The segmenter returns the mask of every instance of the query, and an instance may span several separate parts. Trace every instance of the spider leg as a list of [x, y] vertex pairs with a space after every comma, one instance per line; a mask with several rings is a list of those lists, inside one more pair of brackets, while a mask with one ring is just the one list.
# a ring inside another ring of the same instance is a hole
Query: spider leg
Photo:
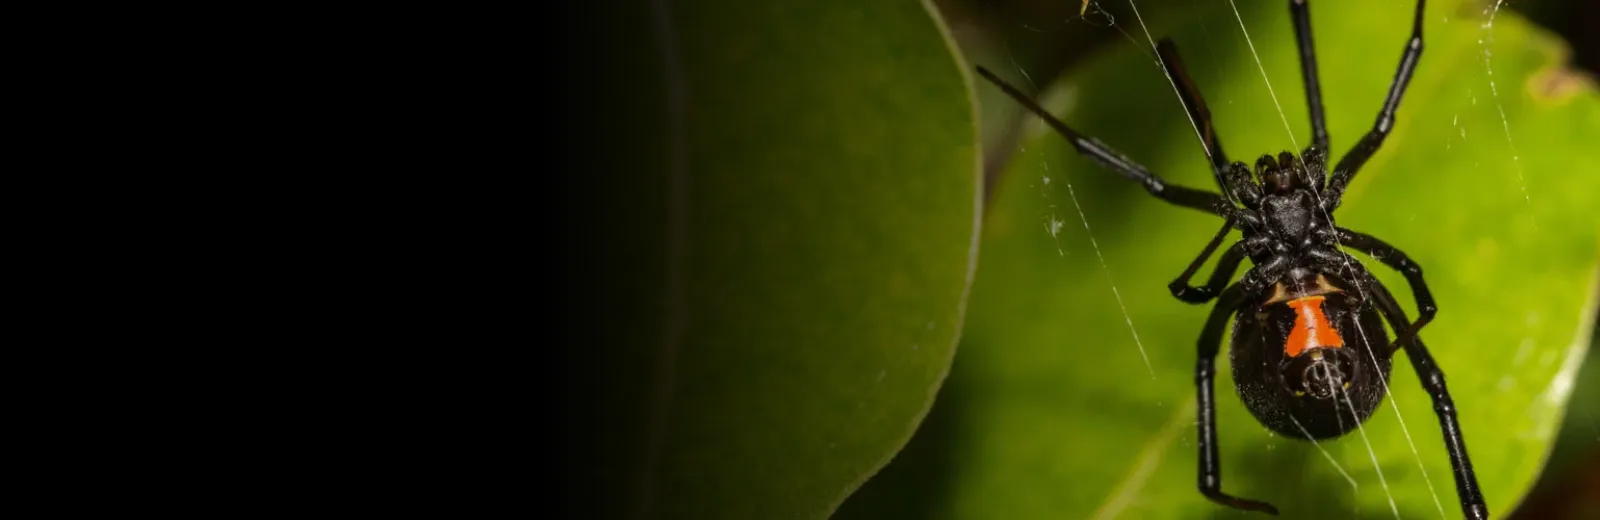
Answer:
[[[1209, 257], [1213, 254], [1233, 226], [1233, 219], [1229, 218], [1224, 223], [1222, 227], [1208, 243], [1197, 257], [1168, 287], [1176, 299], [1190, 303], [1204, 303], [1218, 296], [1215, 288], [1209, 282], [1206, 287], [1189, 287], [1188, 282]], [[1223, 271], [1227, 271], [1227, 276], [1221, 280], [1226, 283], [1243, 259], [1243, 255], [1236, 251], [1242, 251], [1243, 242], [1236, 242], [1224, 253], [1212, 275], [1211, 282], [1215, 282]]]
[[1204, 303], [1218, 297], [1244, 259], [1247, 253], [1258, 250], [1271, 240], [1267, 235], [1257, 235], [1235, 243], [1224, 252], [1205, 286], [1198, 287], [1188, 285], [1189, 281], [1220, 244], [1232, 225], [1231, 218], [1179, 277], [1169, 284], [1169, 289], [1176, 298], [1182, 301], [1195, 304]]
[[1314, 144], [1319, 149], [1326, 150], [1330, 147], [1321, 95], [1320, 84], [1307, 0], [1290, 0], [1290, 7], [1300, 59], [1303, 81], [1307, 99], [1313, 134]]
[[1305, 167], [1305, 171], [1308, 177], [1309, 184], [1320, 190], [1326, 183], [1326, 167], [1327, 153], [1325, 148], [1314, 145], [1301, 152], [1301, 162]]
[[1343, 228], [1335, 228], [1338, 239], [1343, 245], [1363, 251], [1404, 275], [1413, 293], [1419, 312], [1419, 318], [1407, 327], [1395, 326], [1397, 338], [1389, 350], [1396, 350], [1417, 334], [1421, 328], [1431, 322], [1437, 311], [1437, 305], [1423, 277], [1421, 267], [1402, 251], [1375, 237]]
[[1423, 50], [1422, 28], [1425, 0], [1417, 0], [1411, 36], [1403, 52], [1397, 72], [1373, 128], [1338, 162], [1324, 194], [1322, 205], [1323, 211], [1331, 211], [1339, 206], [1343, 194], [1352, 178], [1381, 145], [1393, 126], [1395, 113], [1405, 90], [1414, 72]]
[[1213, 125], [1211, 115], [1198, 88], [1187, 73], [1175, 44], [1170, 38], [1163, 38], [1157, 45], [1156, 50], [1161, 63], [1179, 93], [1179, 97], [1192, 122], [1197, 126], [1204, 149], [1211, 164], [1217, 184], [1225, 196], [1229, 196], [1232, 191], [1229, 184], [1225, 179], [1229, 163]]
[[1215, 359], [1219, 351], [1225, 327], [1231, 315], [1242, 306], [1250, 304], [1249, 298], [1269, 283], [1277, 280], [1290, 263], [1286, 257], [1276, 256], [1246, 273], [1239, 282], [1223, 290], [1204, 327], [1197, 343], [1198, 354], [1195, 371], [1195, 381], [1197, 390], [1199, 459], [1198, 486], [1203, 495], [1214, 502], [1234, 508], [1278, 515], [1278, 510], [1269, 503], [1230, 496], [1221, 491], [1221, 472], [1218, 452], [1214, 393]]
[[[1262, 195], [1260, 185], [1253, 178], [1249, 166], [1242, 162], [1235, 162], [1230, 165], [1225, 173], [1225, 190], [1246, 207], [1253, 210], [1259, 210], [1259, 201]], [[1245, 222], [1259, 228], [1259, 222], [1252, 223], [1247, 221]]]
[[[1488, 518], [1488, 510], [1481, 493], [1459, 424], [1455, 406], [1447, 388], [1444, 374], [1419, 337], [1403, 344], [1407, 355], [1425, 390], [1433, 402], [1451, 464], [1457, 491], [1465, 519], [1479, 520]], [[1399, 330], [1407, 321], [1403, 311], [1387, 288], [1369, 273], [1365, 273], [1365, 284], [1372, 294], [1372, 299], [1393, 328]]]
[[1213, 309], [1198, 341], [1199, 353], [1195, 370], [1195, 382], [1197, 387], [1199, 464], [1198, 486], [1203, 495], [1214, 502], [1238, 509], [1257, 511], [1277, 515], [1277, 509], [1269, 503], [1230, 496], [1221, 492], [1221, 474], [1216, 435], [1215, 400], [1213, 393], [1213, 381], [1215, 374], [1215, 358], [1218, 353], [1226, 323], [1238, 305], [1245, 301], [1239, 285], [1235, 284], [1224, 290], [1218, 303]]
[[1029, 97], [1013, 86], [1005, 82], [984, 67], [978, 66], [976, 71], [1043, 120], [1064, 137], [1081, 154], [1099, 163], [1126, 178], [1141, 183], [1146, 191], [1172, 204], [1219, 215], [1226, 216], [1236, 207], [1220, 194], [1169, 184], [1165, 180], [1107, 146], [1074, 130], [1050, 114]]

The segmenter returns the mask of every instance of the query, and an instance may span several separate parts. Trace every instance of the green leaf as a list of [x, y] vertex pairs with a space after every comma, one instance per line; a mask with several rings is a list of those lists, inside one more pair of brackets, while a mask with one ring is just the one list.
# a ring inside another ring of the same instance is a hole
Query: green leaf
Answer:
[[935, 14], [916, 2], [717, 2], [692, 0], [653, 3], [613, 20], [649, 44], [616, 49], [619, 59], [591, 67], [640, 89], [615, 96], [629, 117], [608, 121], [628, 139], [595, 158], [630, 176], [612, 184], [606, 245], [627, 267], [610, 272], [614, 306], [602, 327], [628, 348], [603, 357], [599, 379], [615, 395], [596, 412], [608, 416], [602, 479], [610, 513], [669, 519], [823, 518], [905, 444], [927, 411], [952, 359], [976, 262], [981, 183], [971, 79]]
[[[1251, 517], [1207, 502], [1196, 490], [1194, 345], [1210, 307], [1178, 303], [1166, 288], [1218, 229], [1218, 218], [1161, 203], [1135, 185], [1075, 154], [1063, 139], [1029, 117], [1028, 130], [992, 195], [969, 321], [955, 368], [926, 427], [901, 459], [843, 509], [840, 518], [863, 517], [891, 502], [937, 518], [1136, 518]], [[1488, 27], [1480, 5], [1435, 0], [1426, 13], [1426, 49], [1388, 140], [1357, 177], [1336, 216], [1342, 226], [1373, 234], [1404, 250], [1422, 266], [1441, 310], [1422, 334], [1449, 381], [1480, 484], [1493, 515], [1503, 518], [1520, 502], [1544, 463], [1594, 326], [1600, 246], [1600, 191], [1592, 188], [1600, 163], [1600, 94], [1561, 69], [1566, 54], [1560, 41], [1502, 10]], [[1403, 518], [1462, 517], [1433, 407], [1404, 354], [1398, 354], [1387, 399], [1363, 431], [1318, 445], [1268, 434], [1239, 403], [1227, 368], [1215, 380], [1224, 492], [1274, 503], [1287, 518], [1391, 518], [1390, 495]], [[1191, 13], [1144, 12], [1152, 27], [1168, 26], [1208, 104], [1230, 158], [1252, 163], [1258, 155], [1307, 146], [1310, 132], [1289, 14], [1283, 2], [1238, 2], [1271, 92], [1228, 4]], [[1126, 43], [1069, 72], [1042, 97], [1054, 114], [1180, 185], [1215, 189], [1195, 133], [1148, 47]], [[1312, 3], [1312, 19], [1335, 158], [1372, 126], [1409, 34], [1411, 4], [1375, 1]], [[1408, 287], [1396, 273], [1358, 254], [1414, 315]], [[1122, 25], [1142, 43], [1137, 25]]]

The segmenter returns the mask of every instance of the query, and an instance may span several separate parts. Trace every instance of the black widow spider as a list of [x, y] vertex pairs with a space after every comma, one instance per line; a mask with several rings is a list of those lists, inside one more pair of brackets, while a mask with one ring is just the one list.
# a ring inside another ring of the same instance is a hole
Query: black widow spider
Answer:
[[[1166, 38], [1157, 45], [1158, 58], [1180, 93], [1180, 100], [1197, 126], [1222, 194], [1173, 185], [1105, 145], [1068, 127], [1018, 90], [979, 65], [978, 72], [1052, 126], [1081, 154], [1140, 184], [1151, 194], [1169, 203], [1222, 216], [1226, 222], [1197, 257], [1168, 287], [1177, 299], [1196, 304], [1218, 299], [1200, 335], [1195, 373], [1199, 412], [1199, 489], [1209, 500], [1235, 508], [1277, 514], [1277, 508], [1265, 502], [1233, 497], [1222, 492], [1213, 391], [1214, 361], [1230, 313], [1236, 318], [1230, 352], [1236, 390], [1258, 422], [1286, 437], [1320, 439], [1340, 437], [1368, 418], [1385, 396], [1394, 351], [1402, 347], [1432, 400], [1450, 459], [1464, 517], [1480, 520], [1488, 516], [1442, 372], [1416, 333], [1434, 317], [1437, 309], [1419, 266], [1400, 250], [1374, 237], [1336, 226], [1331, 216], [1353, 176], [1381, 145], [1393, 126], [1394, 115], [1423, 50], [1422, 28], [1425, 0], [1417, 0], [1410, 39], [1373, 128], [1329, 171], [1326, 166], [1329, 145], [1306, 0], [1289, 1], [1315, 141], [1298, 157], [1287, 151], [1258, 158], [1253, 175], [1247, 164], [1227, 161], [1202, 97], [1183, 67], [1174, 44]], [[1410, 324], [1390, 291], [1339, 245], [1362, 250], [1405, 275], [1419, 307], [1419, 320]], [[1242, 230], [1243, 238], [1225, 250], [1206, 285], [1197, 287], [1188, 283], [1233, 227]], [[1235, 284], [1227, 285], [1247, 254], [1254, 265]], [[1380, 314], [1396, 332], [1396, 342], [1389, 344]]]

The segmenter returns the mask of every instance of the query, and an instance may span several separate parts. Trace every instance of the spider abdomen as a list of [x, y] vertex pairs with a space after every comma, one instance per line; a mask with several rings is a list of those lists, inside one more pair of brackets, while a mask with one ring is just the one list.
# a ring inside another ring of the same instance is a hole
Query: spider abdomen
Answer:
[[1230, 352], [1235, 387], [1242, 401], [1260, 423], [1284, 436], [1317, 439], [1337, 437], [1352, 430], [1370, 416], [1384, 397], [1392, 362], [1387, 336], [1378, 312], [1343, 290], [1321, 282], [1319, 291], [1287, 292], [1280, 285], [1258, 305], [1250, 305], [1236, 313]]

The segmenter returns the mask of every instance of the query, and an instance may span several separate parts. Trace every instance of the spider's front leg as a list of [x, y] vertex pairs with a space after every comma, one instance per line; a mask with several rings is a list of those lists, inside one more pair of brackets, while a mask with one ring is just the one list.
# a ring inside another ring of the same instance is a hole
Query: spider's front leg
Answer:
[[1302, 74], [1312, 128], [1313, 145], [1324, 150], [1329, 148], [1329, 137], [1326, 127], [1326, 120], [1321, 98], [1321, 90], [1308, 7], [1305, 0], [1290, 0], [1290, 7], [1300, 59]]
[[1226, 208], [1233, 207], [1226, 197], [1219, 194], [1168, 183], [1164, 179], [1106, 145], [1075, 130], [1051, 114], [1030, 97], [1014, 86], [1007, 83], [992, 72], [981, 66], [976, 66], [978, 73], [1050, 126], [1068, 141], [1078, 153], [1098, 163], [1123, 177], [1141, 184], [1148, 193], [1171, 204], [1227, 217]]
[[1169, 79], [1179, 94], [1180, 101], [1195, 125], [1208, 160], [1211, 164], [1218, 185], [1225, 195], [1230, 191], [1226, 180], [1229, 163], [1217, 133], [1214, 128], [1210, 112], [1199, 89], [1187, 72], [1175, 43], [1169, 38], [1163, 38], [1156, 46], [1157, 56]]
[[1398, 68], [1383, 105], [1371, 130], [1359, 140], [1355, 146], [1342, 157], [1335, 168], [1323, 195], [1322, 210], [1330, 212], [1340, 205], [1343, 194], [1352, 179], [1382, 144], [1394, 125], [1396, 112], [1406, 89], [1415, 71], [1424, 48], [1422, 32], [1424, 19], [1425, 0], [1417, 0], [1411, 35], [1404, 48]]

